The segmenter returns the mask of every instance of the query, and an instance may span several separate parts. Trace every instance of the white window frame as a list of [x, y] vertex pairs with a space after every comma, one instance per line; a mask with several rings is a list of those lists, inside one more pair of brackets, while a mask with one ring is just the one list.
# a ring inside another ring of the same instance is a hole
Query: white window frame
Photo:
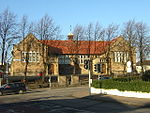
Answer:
[[123, 62], [127, 62], [128, 58], [128, 52], [114, 52], [114, 62], [119, 62], [117, 63]]
[[88, 58], [89, 60], [88, 55], [79, 55], [79, 64], [84, 64], [84, 60], [88, 60]]
[[[28, 62], [39, 62], [40, 60], [39, 59], [40, 57], [39, 57], [39, 52], [36, 52], [36, 51], [29, 51], [29, 52], [26, 52], [24, 51], [22, 52], [21, 60], [22, 62], [26, 62], [26, 56], [27, 56], [27, 54], [29, 54], [29, 59], [28, 59]], [[33, 60], [33, 59], [35, 59]], [[34, 58], [33, 58], [34, 57]]]

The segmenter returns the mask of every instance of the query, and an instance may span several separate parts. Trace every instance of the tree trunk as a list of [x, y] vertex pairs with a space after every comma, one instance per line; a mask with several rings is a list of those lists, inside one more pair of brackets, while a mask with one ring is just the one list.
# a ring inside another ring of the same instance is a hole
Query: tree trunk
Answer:
[[5, 60], [4, 62], [5, 50], [5, 39], [3, 39], [2, 52], [2, 57], [1, 64], [4, 65], [4, 64]]

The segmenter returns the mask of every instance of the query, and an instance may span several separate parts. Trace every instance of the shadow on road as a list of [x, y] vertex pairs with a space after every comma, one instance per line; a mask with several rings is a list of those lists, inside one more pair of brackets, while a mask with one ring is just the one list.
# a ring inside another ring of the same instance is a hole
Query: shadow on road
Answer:
[[119, 96], [112, 95], [100, 94], [96, 94], [98, 95], [94, 95], [83, 97], [86, 98], [93, 100], [100, 101], [110, 102], [114, 103], [112, 102], [116, 103], [119, 102], [120, 103], [129, 105], [142, 106], [145, 104], [150, 105], [150, 99], [135, 98], [131, 97], [127, 97]]
[[29, 90], [25, 93], [34, 93], [43, 92], [45, 91], [37, 90]]
[[133, 112], [136, 110], [138, 110], [146, 108], [150, 108], [150, 103], [148, 103], [142, 106], [132, 106], [125, 104], [122, 103], [112, 98], [108, 97], [103, 97], [97, 100], [98, 99], [94, 99], [93, 100], [94, 96], [99, 96], [97, 95], [92, 96], [87, 96], [82, 98], [64, 99], [60, 99], [61, 97], [59, 96], [58, 98], [57, 96], [40, 98], [31, 99], [25, 102], [14, 103], [8, 104], [1, 104], [0, 107], [0, 113], [78, 113], [76, 112], [85, 113], [112, 113], [129, 112]]

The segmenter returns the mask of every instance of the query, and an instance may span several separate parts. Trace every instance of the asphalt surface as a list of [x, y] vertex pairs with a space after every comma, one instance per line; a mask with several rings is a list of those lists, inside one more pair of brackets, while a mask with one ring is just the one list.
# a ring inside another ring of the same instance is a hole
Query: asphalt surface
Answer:
[[30, 90], [25, 94], [21, 94], [8, 95], [0, 96], [0, 113], [149, 113], [150, 111], [150, 99], [143, 99], [131, 98], [121, 97], [109, 95], [89, 95], [88, 88], [88, 87], [83, 86], [85, 87], [74, 87], [68, 88], [54, 89], [46, 88]]

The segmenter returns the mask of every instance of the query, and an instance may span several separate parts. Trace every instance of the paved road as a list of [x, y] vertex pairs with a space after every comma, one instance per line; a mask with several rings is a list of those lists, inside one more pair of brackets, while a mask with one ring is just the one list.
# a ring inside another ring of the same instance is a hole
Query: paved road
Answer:
[[29, 91], [25, 94], [17, 95], [19, 94], [14, 95], [10, 95], [0, 96], [0, 113], [134, 113], [149, 113], [150, 109], [150, 106], [145, 104], [146, 105], [141, 105], [139, 106], [126, 103], [126, 104], [120, 101], [116, 98], [112, 98], [108, 96], [106, 97], [88, 96], [88, 88], [84, 86], [85, 87], [60, 88], [62, 89], [51, 89], [47, 88], [43, 89], [38, 89]]

